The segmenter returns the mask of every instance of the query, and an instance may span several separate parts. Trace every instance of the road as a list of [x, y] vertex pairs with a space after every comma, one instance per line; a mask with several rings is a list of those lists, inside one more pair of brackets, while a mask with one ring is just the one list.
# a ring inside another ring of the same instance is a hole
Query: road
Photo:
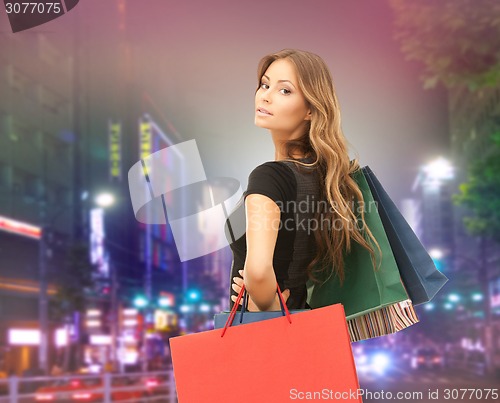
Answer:
[[364, 374], [359, 375], [360, 388], [365, 391], [364, 402], [393, 402], [397, 401], [416, 402], [474, 402], [499, 401], [500, 389], [500, 382], [496, 380], [467, 375], [458, 371], [449, 371], [427, 370], [417, 371], [409, 369], [394, 368], [384, 375]]

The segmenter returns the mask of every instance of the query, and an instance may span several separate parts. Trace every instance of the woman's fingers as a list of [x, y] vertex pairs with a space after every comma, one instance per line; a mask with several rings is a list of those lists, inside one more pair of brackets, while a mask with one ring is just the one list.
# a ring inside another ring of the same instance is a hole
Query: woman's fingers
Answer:
[[[239, 294], [244, 284], [243, 274], [244, 272], [243, 270], [239, 270], [238, 273], [242, 276], [240, 277], [233, 277], [233, 282], [231, 286], [234, 291], [238, 294]], [[285, 302], [287, 301], [290, 296], [290, 289], [285, 289], [282, 293], [283, 298]], [[231, 299], [234, 303], [238, 297], [233, 295], [232, 297], [231, 295]], [[276, 301], [280, 302], [279, 301], [279, 297], [280, 296], [276, 295]], [[243, 303], [243, 299], [241, 299], [239, 304], [242, 305]], [[250, 297], [249, 302], [249, 307], [252, 302]]]
[[[282, 294], [284, 302], [286, 303], [290, 295], [290, 291], [289, 289], [285, 289], [281, 294]], [[276, 300], [278, 304], [280, 300], [279, 295], [276, 294]]]
[[[244, 282], [243, 278], [237, 277], [233, 277], [233, 282], [231, 286], [234, 291], [238, 294], [239, 294], [241, 290], [244, 283]], [[231, 296], [231, 300], [234, 302], [236, 302], [237, 296], [233, 296], [235, 295]], [[239, 303], [239, 305], [242, 305], [243, 303], [243, 299], [241, 299]], [[243, 271], [241, 270], [239, 272], [242, 276]]]
[[285, 290], [282, 294], [285, 300], [285, 301], [289, 298], [290, 294], [290, 290], [289, 289], [285, 289]]

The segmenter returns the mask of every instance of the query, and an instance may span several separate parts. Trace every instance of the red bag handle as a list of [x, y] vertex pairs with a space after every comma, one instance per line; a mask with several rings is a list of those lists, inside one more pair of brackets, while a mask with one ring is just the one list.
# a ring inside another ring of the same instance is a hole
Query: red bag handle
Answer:
[[[237, 298], [235, 302], [222, 332], [221, 337], [223, 337], [228, 327], [232, 325], [239, 304], [245, 290], [245, 286], [243, 284]], [[291, 316], [283, 297], [278, 282], [277, 284], [277, 291], [283, 307], [285, 311], [285, 314], [290, 324], [292, 323]]]

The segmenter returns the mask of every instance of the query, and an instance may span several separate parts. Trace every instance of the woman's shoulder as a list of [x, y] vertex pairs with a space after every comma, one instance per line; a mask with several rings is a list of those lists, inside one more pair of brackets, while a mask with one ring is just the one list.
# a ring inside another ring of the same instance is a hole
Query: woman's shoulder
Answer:
[[295, 160], [278, 160], [268, 161], [261, 164], [253, 170], [272, 171], [287, 171], [292, 172], [298, 169], [305, 168], [311, 170], [315, 167], [304, 165], [305, 164], [309, 164], [315, 161], [311, 157], [308, 157]]
[[307, 158], [303, 158], [296, 160], [290, 160], [274, 161], [281, 164], [286, 167], [295, 174], [301, 175], [305, 175], [305, 177], [310, 177], [310, 175], [318, 172], [318, 165], [312, 165], [314, 162], [314, 158], [310, 157], [305, 157]]
[[317, 167], [304, 165], [301, 163], [309, 164], [315, 161], [309, 157], [310, 158], [303, 158], [295, 161], [291, 160], [281, 160], [267, 161], [259, 165], [252, 170], [249, 176], [249, 183], [253, 184], [265, 182], [271, 182], [278, 183], [282, 186], [288, 186], [296, 189], [298, 177], [302, 178], [302, 175], [306, 175], [303, 180], [311, 180], [309, 179], [304, 179], [311, 176], [308, 175], [317, 171]]
[[255, 176], [261, 177], [262, 176], [284, 176], [282, 175], [289, 176], [291, 179], [293, 175], [293, 170], [288, 164], [284, 164], [283, 161], [267, 161], [262, 163], [253, 169], [250, 174], [250, 177]]
[[249, 176], [247, 190], [244, 194], [259, 193], [264, 194], [272, 199], [276, 202], [281, 201], [291, 200], [295, 197], [297, 188], [297, 180], [291, 168], [276, 161], [268, 161], [259, 165], [253, 169]]

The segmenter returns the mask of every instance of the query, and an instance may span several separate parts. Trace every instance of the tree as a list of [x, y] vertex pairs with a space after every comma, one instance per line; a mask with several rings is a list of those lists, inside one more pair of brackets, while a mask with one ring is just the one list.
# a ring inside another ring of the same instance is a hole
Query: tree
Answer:
[[[459, 186], [460, 193], [453, 196], [453, 203], [466, 207], [472, 214], [463, 218], [464, 224], [468, 232], [479, 237], [479, 249], [477, 266], [478, 272], [478, 278], [484, 298], [483, 305], [485, 323], [484, 330], [490, 329], [491, 321], [490, 288], [488, 282], [489, 277], [485, 241], [488, 238], [500, 243], [500, 129], [491, 136], [492, 146], [487, 156], [483, 159], [476, 160], [469, 165], [468, 181]], [[486, 357], [486, 366], [488, 372], [492, 369], [491, 355], [489, 353]], [[486, 351], [492, 351], [491, 339], [486, 337]]]
[[448, 88], [465, 84], [472, 91], [482, 87], [494, 86], [500, 84], [500, 2], [487, 0], [388, 0], [394, 12], [396, 30], [394, 37], [398, 41], [407, 60], [416, 60], [422, 62], [425, 68], [422, 78], [425, 88], [433, 88], [440, 82]]
[[495, 240], [496, 242], [500, 242], [500, 131], [496, 131], [491, 137], [493, 144], [491, 151], [487, 157], [481, 160], [476, 160], [469, 166], [468, 181], [459, 185], [459, 194], [453, 195], [453, 200], [454, 204], [466, 207], [472, 215], [464, 217], [464, 225], [470, 234], [484, 236]]

